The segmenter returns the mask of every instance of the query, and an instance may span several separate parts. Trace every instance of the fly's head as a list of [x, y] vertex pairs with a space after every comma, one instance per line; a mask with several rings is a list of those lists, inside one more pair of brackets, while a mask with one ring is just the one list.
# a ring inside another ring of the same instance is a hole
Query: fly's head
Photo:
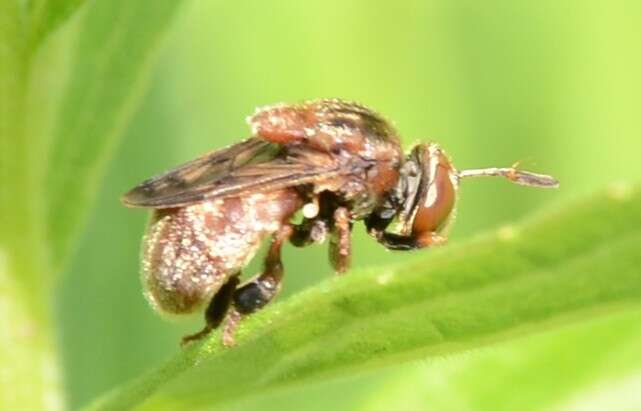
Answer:
[[454, 213], [459, 180], [458, 175], [444, 151], [435, 143], [416, 145], [408, 156], [401, 170], [401, 175], [397, 188], [396, 197], [401, 200], [397, 207], [401, 234], [416, 237], [429, 233], [439, 233], [446, 229]]
[[521, 170], [515, 165], [505, 168], [491, 168], [473, 169], [458, 171], [452, 164], [445, 152], [435, 142], [415, 146], [407, 157], [401, 169], [398, 182], [390, 197], [387, 218], [392, 211], [400, 224], [400, 234], [419, 239], [440, 234], [447, 230], [455, 215], [458, 188], [461, 180], [469, 177], [492, 176], [503, 177], [516, 184], [533, 187], [550, 188], [558, 188], [558, 181], [550, 176]]

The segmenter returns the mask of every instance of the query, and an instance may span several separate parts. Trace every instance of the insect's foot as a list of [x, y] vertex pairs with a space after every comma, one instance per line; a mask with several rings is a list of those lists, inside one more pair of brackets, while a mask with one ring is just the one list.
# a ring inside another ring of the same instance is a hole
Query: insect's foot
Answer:
[[238, 326], [242, 318], [242, 316], [236, 309], [232, 309], [228, 314], [223, 331], [222, 338], [222, 342], [225, 347], [231, 347], [236, 345], [235, 338], [235, 333]]
[[203, 339], [205, 337], [212, 331], [212, 327], [208, 325], [206, 325], [202, 330], [196, 333], [190, 335], [184, 336], [181, 340], [181, 347], [184, 347], [193, 342], [196, 341]]

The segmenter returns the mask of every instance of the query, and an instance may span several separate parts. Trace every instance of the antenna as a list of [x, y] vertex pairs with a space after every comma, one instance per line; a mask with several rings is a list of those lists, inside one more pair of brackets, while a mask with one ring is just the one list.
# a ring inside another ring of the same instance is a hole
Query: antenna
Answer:
[[559, 188], [559, 182], [554, 177], [547, 175], [524, 171], [518, 169], [518, 162], [511, 167], [507, 168], [488, 168], [463, 170], [457, 173], [459, 178], [490, 176], [495, 177], [504, 177], [516, 184], [533, 187], [546, 188]]

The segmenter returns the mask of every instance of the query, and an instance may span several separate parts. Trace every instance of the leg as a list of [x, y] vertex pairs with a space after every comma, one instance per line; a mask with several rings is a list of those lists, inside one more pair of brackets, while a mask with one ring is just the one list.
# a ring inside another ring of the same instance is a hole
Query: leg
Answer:
[[406, 236], [382, 231], [370, 230], [369, 233], [376, 238], [377, 241], [390, 250], [398, 250], [405, 251], [419, 249], [434, 245], [441, 245], [447, 242], [447, 238], [434, 232], [423, 233], [419, 235], [410, 235]]
[[384, 218], [377, 214], [373, 214], [365, 220], [367, 232], [381, 244], [391, 250], [398, 250], [405, 251], [419, 249], [434, 245], [440, 245], [446, 242], [447, 238], [435, 232], [426, 232], [417, 234], [403, 235], [387, 232], [385, 230], [389, 225], [393, 218]]
[[302, 223], [293, 227], [294, 231], [289, 241], [296, 247], [303, 247], [313, 243], [321, 243], [324, 241], [328, 231], [328, 224], [325, 220], [317, 218], [312, 220], [308, 219], [304, 219]]
[[227, 346], [234, 345], [234, 332], [243, 315], [247, 315], [256, 311], [261, 308], [273, 299], [278, 293], [283, 274], [283, 268], [280, 255], [282, 246], [292, 235], [293, 229], [291, 225], [286, 224], [273, 236], [271, 245], [265, 260], [264, 271], [250, 280], [245, 284], [235, 290], [232, 296], [232, 306], [223, 333], [223, 344]]
[[339, 273], [343, 273], [349, 269], [351, 253], [351, 223], [349, 213], [346, 207], [339, 207], [334, 212], [334, 218], [329, 250], [330, 254], [330, 260], [335, 270]]
[[205, 317], [206, 325], [202, 330], [194, 334], [183, 337], [181, 344], [184, 345], [192, 341], [198, 340], [204, 337], [214, 329], [218, 327], [226, 315], [229, 307], [231, 303], [233, 294], [239, 282], [238, 275], [235, 275], [228, 280], [218, 291], [211, 300], [205, 312]]

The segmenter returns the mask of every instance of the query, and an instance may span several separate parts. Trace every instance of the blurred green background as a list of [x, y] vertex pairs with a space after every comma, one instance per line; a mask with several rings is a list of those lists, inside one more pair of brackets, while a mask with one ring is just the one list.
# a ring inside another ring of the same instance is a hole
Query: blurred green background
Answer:
[[[63, 327], [60, 336], [68, 400], [73, 409], [177, 352], [179, 337], [200, 327], [201, 317], [173, 324], [158, 317], [144, 300], [138, 278], [139, 245], [147, 217], [145, 211], [124, 209], [118, 196], [142, 179], [203, 153], [245, 138], [249, 132], [244, 119], [257, 105], [329, 97], [357, 100], [379, 111], [396, 124], [407, 147], [417, 141], [437, 140], [449, 153], [457, 167], [506, 166], [520, 159], [527, 168], [556, 175], [563, 185], [560, 191], [528, 190], [499, 181], [481, 180], [464, 184], [451, 242], [523, 217], [541, 207], [597, 189], [615, 180], [638, 180], [641, 172], [641, 1], [451, 1], [447, 0], [375, 2], [367, 1], [198, 1], [187, 3], [167, 38], [147, 93], [109, 167], [97, 205], [57, 295], [57, 316]], [[596, 335], [624, 336], [640, 316], [634, 313], [565, 331], [537, 336], [429, 364], [409, 364], [313, 386], [303, 386], [230, 407], [234, 409], [279, 409], [294, 405], [303, 409], [455, 409], [582, 409], [577, 398], [601, 398], [608, 393], [641, 390], [641, 377], [629, 378], [603, 394], [600, 380], [619, 375], [624, 359], [636, 353], [629, 347], [592, 339]], [[301, 250], [288, 247], [283, 258], [287, 269], [282, 299], [331, 275], [324, 245]], [[404, 259], [403, 253], [389, 253], [364, 236], [362, 226], [355, 227], [354, 266], [372, 265]], [[599, 368], [585, 363], [577, 350], [600, 359]], [[609, 362], [604, 360], [604, 347], [608, 347]], [[260, 268], [253, 262], [248, 274]]]

